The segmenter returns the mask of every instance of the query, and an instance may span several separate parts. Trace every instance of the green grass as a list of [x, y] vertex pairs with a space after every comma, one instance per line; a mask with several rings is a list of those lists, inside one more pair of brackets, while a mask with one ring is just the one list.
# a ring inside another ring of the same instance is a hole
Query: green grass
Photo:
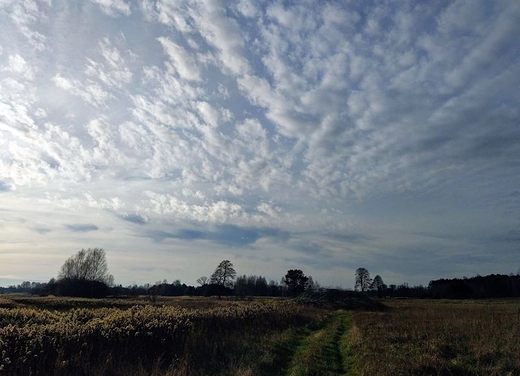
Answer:
[[313, 376], [321, 375], [325, 376], [344, 375], [348, 374], [352, 361], [352, 353], [348, 343], [347, 332], [350, 322], [350, 314], [344, 311], [335, 311], [329, 318], [322, 327], [310, 333], [296, 350], [291, 362], [291, 366], [287, 374], [291, 376], [302, 376], [306, 375]]
[[342, 369], [344, 375], [350, 375], [354, 365], [355, 359], [355, 352], [351, 345], [352, 340], [350, 336], [352, 332], [353, 322], [351, 313], [341, 312], [344, 328], [344, 332], [339, 341], [339, 349], [342, 356], [343, 367]]

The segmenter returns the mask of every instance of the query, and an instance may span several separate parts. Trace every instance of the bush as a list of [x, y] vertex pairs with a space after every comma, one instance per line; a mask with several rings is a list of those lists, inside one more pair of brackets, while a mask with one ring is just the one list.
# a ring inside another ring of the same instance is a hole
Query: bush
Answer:
[[48, 293], [53, 295], [62, 296], [96, 298], [103, 298], [107, 296], [109, 292], [109, 286], [102, 282], [82, 279], [73, 279], [65, 278], [52, 283], [48, 284], [47, 289]]

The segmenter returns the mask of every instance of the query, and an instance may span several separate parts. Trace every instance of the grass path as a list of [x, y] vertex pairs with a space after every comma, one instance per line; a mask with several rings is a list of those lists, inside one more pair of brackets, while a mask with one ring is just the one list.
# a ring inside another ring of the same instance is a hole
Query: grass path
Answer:
[[302, 340], [300, 344], [296, 349], [294, 355], [291, 360], [289, 369], [287, 373], [288, 376], [326, 376], [349, 375], [353, 360], [353, 354], [349, 347], [347, 334], [351, 324], [351, 314], [345, 311], [338, 310], [332, 314], [320, 329], [311, 332], [307, 337]]

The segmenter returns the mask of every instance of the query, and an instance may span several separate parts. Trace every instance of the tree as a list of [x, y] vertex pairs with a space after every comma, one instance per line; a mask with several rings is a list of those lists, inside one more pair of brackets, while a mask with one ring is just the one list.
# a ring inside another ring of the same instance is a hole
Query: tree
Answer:
[[364, 293], [370, 288], [372, 281], [370, 274], [366, 268], [359, 268], [356, 270], [355, 281], [355, 288], [356, 290], [361, 289], [361, 292]]
[[228, 260], [224, 260], [220, 262], [213, 274], [212, 274], [210, 279], [210, 283], [229, 288], [233, 286], [233, 282], [236, 276], [236, 272], [234, 268], [232, 263]]
[[103, 283], [109, 286], [113, 284], [113, 276], [109, 274], [106, 259], [105, 251], [100, 248], [89, 249], [85, 250], [83, 249], [73, 256], [66, 260], [60, 270], [58, 277], [59, 280], [72, 280], [93, 281]]
[[204, 286], [208, 284], [208, 277], [204, 276], [203, 276], [199, 278], [198, 278], [196, 282], [200, 284], [202, 286]]
[[313, 292], [319, 291], [321, 287], [320, 286], [318, 282], [313, 280], [312, 276], [309, 276], [308, 279], [307, 286], [307, 290]]
[[378, 296], [382, 296], [384, 291], [387, 287], [384, 283], [380, 275], [376, 275], [373, 280], [370, 286], [370, 289], [377, 292], [378, 294]]
[[267, 282], [265, 278], [261, 276], [251, 275], [249, 276], [243, 275], [237, 277], [234, 286], [234, 290], [237, 295], [244, 296], [263, 296], [268, 294], [268, 287]]
[[283, 280], [283, 281], [287, 286], [291, 295], [296, 296], [304, 292], [307, 286], [308, 280], [309, 278], [305, 276], [302, 270], [295, 269], [293, 270], [288, 270], [288, 271]]

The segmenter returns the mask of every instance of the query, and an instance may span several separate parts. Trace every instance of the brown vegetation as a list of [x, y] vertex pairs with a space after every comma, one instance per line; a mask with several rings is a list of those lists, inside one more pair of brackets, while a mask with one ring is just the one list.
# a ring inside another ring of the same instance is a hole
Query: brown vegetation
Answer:
[[383, 312], [353, 312], [353, 325], [350, 330], [350, 345], [356, 356], [354, 371], [359, 375], [520, 375], [520, 300], [486, 301], [442, 301], [420, 300], [399, 300], [384, 303], [391, 305], [393, 309]]
[[[27, 299], [18, 299], [10, 303], [5, 299], [1, 302], [11, 308], [0, 308], [0, 373], [7, 375], [99, 375], [103, 374], [120, 375], [156, 374], [161, 375], [238, 374], [263, 374], [262, 369], [270, 367], [280, 361], [276, 356], [277, 348], [292, 337], [286, 332], [321, 319], [325, 314], [317, 310], [302, 307], [288, 301], [218, 302], [212, 299], [200, 299], [203, 304], [210, 302], [213, 308], [181, 308], [182, 304], [197, 305], [193, 299], [170, 299], [167, 304], [150, 305], [138, 304], [127, 308], [124, 300], [92, 300], [53, 298], [41, 298], [39, 307], [33, 306], [37, 299]], [[113, 305], [109, 307], [66, 308], [67, 303], [74, 307], [95, 302]], [[60, 307], [59, 311], [44, 307]], [[24, 303], [29, 303], [32, 307], [23, 307]]]
[[453, 300], [384, 300], [387, 310], [381, 303], [347, 293], [333, 291], [326, 294], [302, 295], [297, 301], [268, 298], [246, 300], [184, 297], [180, 298], [158, 297], [154, 305], [147, 298], [107, 299], [8, 297], [0, 297], [0, 375], [153, 375], [157, 376], [218, 375], [340, 375], [520, 375], [520, 300], [459, 301]]

